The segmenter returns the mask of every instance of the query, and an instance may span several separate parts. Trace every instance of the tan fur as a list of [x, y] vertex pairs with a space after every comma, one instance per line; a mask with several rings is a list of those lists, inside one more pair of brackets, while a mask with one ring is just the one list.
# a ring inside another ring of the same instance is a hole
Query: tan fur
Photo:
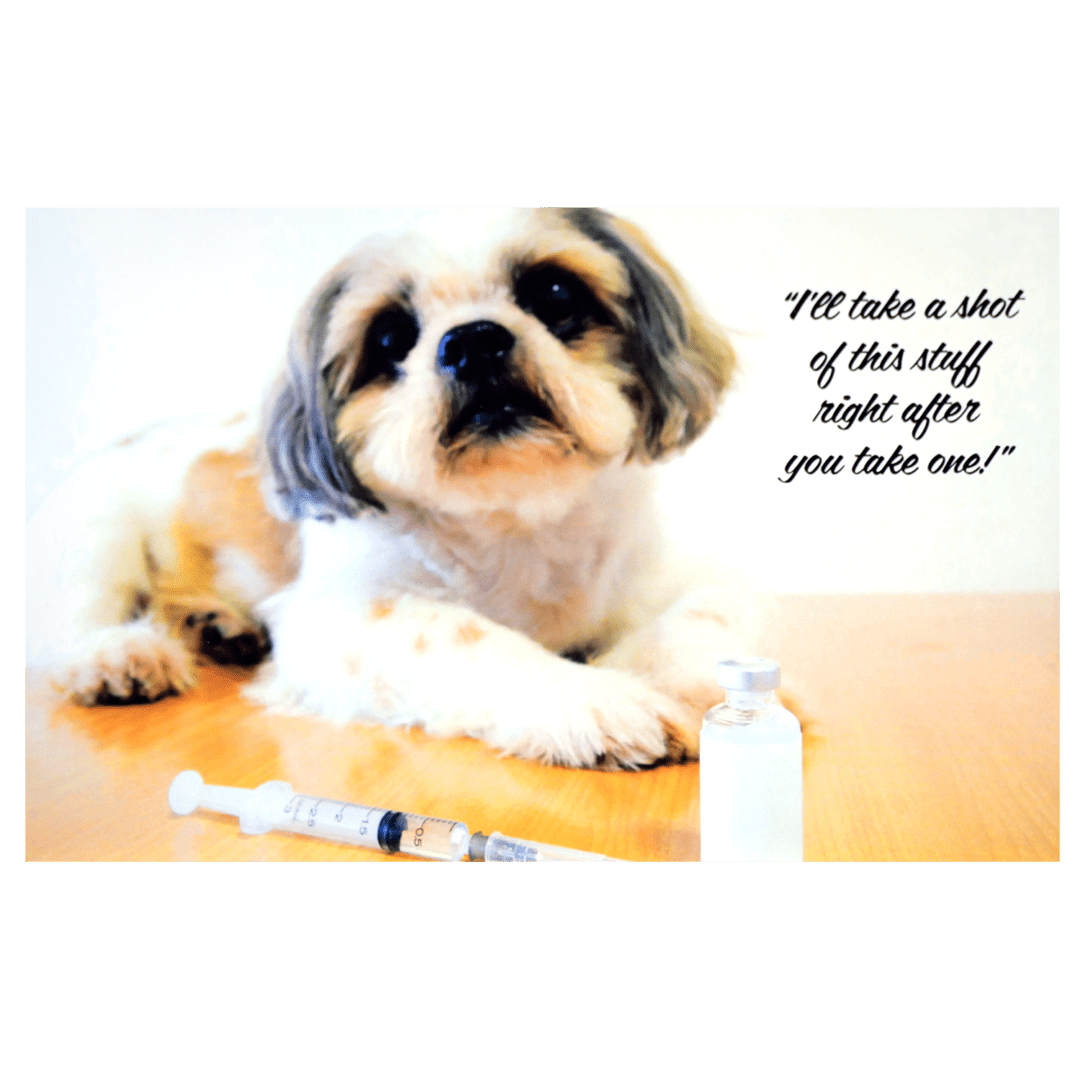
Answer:
[[273, 517], [267, 510], [260, 491], [259, 475], [252, 448], [242, 453], [208, 452], [195, 461], [187, 476], [177, 513], [178, 521], [191, 531], [193, 541], [212, 549], [228, 545], [240, 548], [280, 587], [292, 580], [300, 567], [295, 542], [296, 526]]
[[196, 459], [187, 473], [170, 532], [173, 556], [168, 565], [151, 565], [150, 613], [197, 652], [201, 622], [212, 612], [226, 637], [248, 628], [250, 598], [232, 595], [222, 587], [216, 556], [225, 549], [240, 553], [267, 579], [274, 591], [293, 581], [300, 566], [295, 524], [280, 521], [269, 513], [260, 493], [258, 473], [251, 450], [237, 454], [213, 449]]
[[612, 297], [624, 298], [629, 290], [626, 272], [618, 258], [612, 254], [601, 250], [564, 223], [558, 215], [553, 214], [546, 221], [544, 228], [514, 248], [512, 257], [524, 263], [553, 262], [577, 274], [593, 288]]
[[478, 492], [504, 484], [510, 477], [533, 484], [540, 482], [555, 470], [573, 468], [573, 461], [567, 461], [571, 453], [570, 449], [544, 442], [537, 441], [510, 447], [500, 444], [484, 444], [468, 445], [453, 455], [453, 473], [458, 482], [467, 482]]
[[465, 645], [474, 644], [482, 639], [487, 635], [474, 621], [460, 625], [456, 630], [454, 639], [457, 644]]
[[395, 605], [392, 600], [385, 599], [375, 600], [371, 607], [370, 616], [373, 621], [377, 621], [388, 617], [393, 613]]
[[341, 442], [351, 454], [357, 454], [363, 446], [364, 433], [369, 430], [376, 418], [380, 409], [386, 406], [387, 388], [381, 384], [373, 383], [349, 397], [337, 416], [336, 425]]
[[685, 612], [685, 617], [689, 619], [714, 622], [723, 627], [727, 627], [729, 623], [728, 619], [717, 612], [709, 610], [693, 610]]

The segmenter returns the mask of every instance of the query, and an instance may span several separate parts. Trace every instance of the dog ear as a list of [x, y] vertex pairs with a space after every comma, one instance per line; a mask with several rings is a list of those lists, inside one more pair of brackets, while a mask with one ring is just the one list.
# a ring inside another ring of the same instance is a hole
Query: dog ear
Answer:
[[262, 446], [263, 462], [269, 483], [267, 495], [288, 518], [312, 517], [333, 521], [337, 516], [355, 517], [365, 508], [386, 509], [376, 496], [356, 479], [335, 437], [335, 406], [326, 381], [327, 359], [323, 356], [331, 313], [350, 281], [347, 270], [339, 266], [324, 279], [301, 310], [290, 339], [285, 371], [269, 394], [264, 411]]
[[651, 459], [660, 459], [692, 442], [710, 422], [719, 399], [730, 383], [737, 364], [735, 353], [724, 333], [695, 305], [684, 283], [639, 228], [600, 209], [584, 208], [567, 211], [571, 222], [578, 230], [619, 258], [628, 274], [631, 293], [623, 303], [627, 319], [628, 337], [623, 360], [638, 375], [635, 404], [641, 417], [635, 455]]

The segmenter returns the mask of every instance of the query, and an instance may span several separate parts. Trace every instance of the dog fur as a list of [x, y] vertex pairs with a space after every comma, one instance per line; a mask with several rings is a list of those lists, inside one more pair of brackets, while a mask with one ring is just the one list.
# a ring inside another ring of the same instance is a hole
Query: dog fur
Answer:
[[263, 664], [244, 692], [270, 709], [317, 715], [338, 723], [360, 720], [420, 725], [436, 736], [469, 735], [518, 756], [572, 766], [624, 768], [696, 756], [702, 712], [721, 698], [712, 673], [716, 659], [738, 652], [721, 599], [707, 591], [691, 592], [662, 561], [651, 494], [651, 466], [681, 451], [705, 429], [733, 375], [736, 359], [727, 338], [694, 303], [682, 281], [637, 227], [596, 209], [448, 214], [407, 233], [371, 238], [324, 276], [299, 314], [282, 371], [271, 384], [259, 419], [163, 425], [111, 448], [60, 493], [57, 507], [80, 528], [46, 526], [35, 559], [55, 604], [30, 604], [29, 628], [62, 690], [83, 704], [145, 702], [192, 686], [198, 654], [226, 663]]

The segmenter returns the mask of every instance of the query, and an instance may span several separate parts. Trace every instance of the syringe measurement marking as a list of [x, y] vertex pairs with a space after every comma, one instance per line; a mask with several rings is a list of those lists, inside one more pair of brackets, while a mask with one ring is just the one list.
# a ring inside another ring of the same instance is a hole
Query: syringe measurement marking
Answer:
[[[306, 825], [310, 828], [314, 828], [319, 819], [319, 807], [328, 800], [320, 798], [312, 800], [310, 796], [294, 795], [283, 807], [285, 814], [292, 810], [293, 823], [297, 823], [301, 812], [309, 802]], [[363, 819], [357, 827], [360, 836], [367, 836], [373, 813], [380, 814], [379, 822], [389, 814], [396, 815], [399, 811], [381, 810], [377, 807], [368, 807], [356, 802], [342, 802], [341, 809], [333, 816], [336, 823], [341, 824], [347, 810], [353, 809], [366, 811]], [[413, 847], [423, 849], [423, 837], [429, 822], [448, 825], [453, 829], [456, 823], [445, 818], [421, 818], [419, 824], [413, 830]], [[401, 838], [398, 839], [395, 851], [401, 851]], [[407, 818], [407, 814], [402, 814], [403, 818]]]
[[413, 846], [417, 848], [424, 848], [423, 838], [425, 831], [425, 827], [428, 823], [443, 824], [450, 826], [452, 830], [456, 823], [447, 819], [424, 817], [414, 831], [414, 835]]
[[[350, 810], [364, 811], [364, 816], [357, 826], [358, 835], [367, 837], [372, 823], [372, 815], [378, 813], [380, 818], [388, 812], [379, 809], [351, 803], [342, 802], [338, 811], [334, 816], [334, 821], [341, 826], [346, 812]], [[307, 824], [309, 828], [314, 827], [316, 823], [318, 807], [327, 800], [319, 798], [309, 810]], [[294, 797], [297, 803], [292, 816], [294, 821], [298, 818], [303, 807], [304, 797]]]
[[[357, 826], [358, 835], [367, 836], [372, 814], [376, 812], [377, 808], [343, 802], [339, 810], [334, 816], [334, 821], [341, 826], [346, 810], [365, 811], [364, 816]], [[380, 815], [387, 812], [379, 810]], [[343, 828], [351, 828], [343, 824]]]

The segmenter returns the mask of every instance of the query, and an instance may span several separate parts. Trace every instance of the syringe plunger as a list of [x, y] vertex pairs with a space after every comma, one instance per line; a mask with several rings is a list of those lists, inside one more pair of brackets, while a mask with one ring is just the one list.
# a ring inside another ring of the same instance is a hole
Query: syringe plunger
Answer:
[[276, 829], [393, 853], [404, 851], [415, 856], [444, 861], [460, 861], [468, 848], [469, 832], [465, 823], [295, 794], [291, 786], [283, 781], [270, 781], [253, 790], [207, 785], [196, 771], [189, 770], [179, 774], [170, 786], [168, 803], [175, 814], [186, 815], [200, 807], [237, 816], [242, 832], [257, 835]]

